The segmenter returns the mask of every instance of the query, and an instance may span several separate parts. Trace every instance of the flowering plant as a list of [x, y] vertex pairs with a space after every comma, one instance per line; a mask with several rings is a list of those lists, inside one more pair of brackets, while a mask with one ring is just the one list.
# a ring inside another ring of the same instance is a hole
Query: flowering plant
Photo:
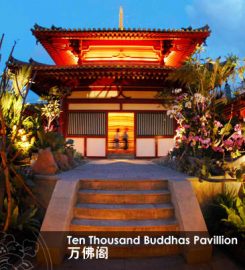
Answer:
[[227, 123], [216, 111], [214, 105], [214, 101], [211, 95], [205, 96], [199, 93], [192, 95], [185, 93], [177, 97], [171, 110], [167, 111], [167, 115], [173, 118], [177, 121], [178, 126], [176, 130], [175, 141], [175, 150], [178, 149], [179, 155], [183, 157], [185, 154], [189, 156], [196, 157], [221, 159], [228, 155], [232, 158], [238, 158], [244, 151], [244, 143], [245, 145], [244, 129], [241, 123], [235, 121], [231, 117]]
[[[217, 99], [223, 95], [221, 87], [229, 81], [234, 81], [239, 78], [243, 80], [245, 75], [245, 61], [240, 59], [234, 55], [223, 58], [219, 57], [215, 59], [207, 58], [203, 58], [201, 54], [204, 48], [198, 45], [194, 54], [186, 60], [185, 64], [168, 75], [167, 80], [169, 84], [159, 96], [165, 100], [170, 91], [174, 96], [170, 95], [174, 103], [171, 109], [166, 113], [171, 117], [175, 118], [178, 125], [175, 137], [175, 147], [170, 154], [170, 158], [174, 157], [172, 164], [176, 167], [188, 173], [194, 174], [198, 174], [198, 168], [201, 168], [201, 175], [210, 173], [210, 168], [218, 166], [221, 170], [215, 174], [219, 174], [227, 171], [224, 165], [226, 158], [236, 158], [240, 156], [244, 153], [244, 132], [244, 123], [240, 123], [231, 113], [230, 119], [223, 119], [221, 108], [229, 99], [226, 93], [224, 98], [219, 103], [216, 103]], [[178, 86], [178, 89], [173, 90], [173, 86]], [[185, 93], [182, 93], [181, 89], [185, 89]], [[214, 163], [214, 166], [209, 165]]]

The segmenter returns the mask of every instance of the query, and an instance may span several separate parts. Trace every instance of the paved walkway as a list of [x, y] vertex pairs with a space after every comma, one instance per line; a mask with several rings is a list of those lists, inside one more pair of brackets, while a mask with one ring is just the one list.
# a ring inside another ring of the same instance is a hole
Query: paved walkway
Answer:
[[83, 179], [107, 179], [116, 180], [120, 179], [125, 180], [134, 180], [154, 179], [156, 180], [161, 179], [165, 179], [179, 181], [186, 179], [187, 175], [173, 170], [169, 168], [158, 165], [148, 160], [117, 160], [103, 159], [99, 160], [92, 160], [85, 164], [77, 167], [70, 171], [61, 173], [58, 178], [70, 180]]

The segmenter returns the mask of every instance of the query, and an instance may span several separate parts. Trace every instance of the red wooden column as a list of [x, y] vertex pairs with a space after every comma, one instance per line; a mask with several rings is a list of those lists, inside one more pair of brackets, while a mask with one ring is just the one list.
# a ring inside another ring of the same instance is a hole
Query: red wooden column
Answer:
[[68, 110], [68, 106], [66, 98], [62, 98], [61, 101], [61, 113], [59, 119], [59, 132], [61, 132], [66, 138], [67, 134], [67, 118]]

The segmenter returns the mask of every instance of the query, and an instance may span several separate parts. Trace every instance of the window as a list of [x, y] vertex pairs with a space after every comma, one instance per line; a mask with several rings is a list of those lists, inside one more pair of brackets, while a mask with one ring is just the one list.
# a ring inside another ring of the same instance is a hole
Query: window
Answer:
[[106, 114], [102, 112], [88, 112], [90, 113], [84, 112], [69, 112], [68, 119], [68, 135], [88, 135], [92, 136], [94, 135], [101, 136], [105, 136], [106, 134]]
[[137, 135], [140, 136], [169, 136], [174, 135], [174, 126], [173, 119], [168, 116], [167, 116], [165, 112], [150, 112], [148, 113], [137, 113]]

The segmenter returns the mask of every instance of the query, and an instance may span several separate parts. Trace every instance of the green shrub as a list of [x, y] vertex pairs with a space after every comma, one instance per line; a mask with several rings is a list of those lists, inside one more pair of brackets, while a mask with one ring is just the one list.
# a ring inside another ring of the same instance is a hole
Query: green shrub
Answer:
[[204, 214], [208, 229], [211, 234], [215, 234], [220, 233], [222, 225], [222, 220], [226, 218], [227, 216], [226, 211], [222, 205], [224, 205], [228, 207], [233, 207], [234, 201], [236, 196], [234, 191], [225, 191], [225, 192], [218, 194], [212, 201], [208, 206]]
[[230, 225], [231, 229], [233, 229], [235, 233], [239, 233], [244, 239], [245, 237], [245, 198], [241, 199], [238, 195], [234, 200], [232, 205], [230, 206], [228, 206], [222, 203], [221, 206], [225, 209], [227, 216], [228, 217], [221, 220], [225, 223], [225, 224]]
[[44, 131], [38, 131], [39, 144], [40, 148], [43, 148], [50, 147], [52, 151], [63, 150], [64, 152], [65, 144], [66, 144], [65, 139], [61, 133], [57, 132], [49, 132], [45, 133]]
[[240, 238], [245, 238], [245, 208], [244, 187], [243, 189], [243, 193], [237, 195], [232, 191], [227, 191], [223, 193], [217, 195], [207, 209], [206, 214], [205, 212], [205, 217], [210, 234], [215, 234], [220, 233], [231, 236], [236, 236]]

